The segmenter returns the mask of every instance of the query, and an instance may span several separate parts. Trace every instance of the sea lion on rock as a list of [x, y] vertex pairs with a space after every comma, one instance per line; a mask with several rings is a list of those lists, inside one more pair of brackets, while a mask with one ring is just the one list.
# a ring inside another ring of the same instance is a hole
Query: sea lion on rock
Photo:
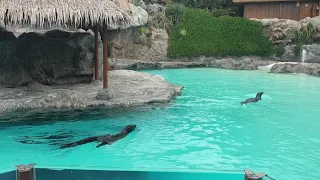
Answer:
[[251, 102], [255, 103], [259, 101], [260, 99], [261, 101], [261, 97], [263, 94], [263, 92], [259, 92], [257, 93], [255, 98], [249, 98], [244, 101], [240, 103], [241, 105], [249, 103], [253, 103]]
[[98, 147], [102, 146], [107, 144], [110, 145], [114, 142], [125, 137], [130, 133], [136, 128], [136, 125], [127, 125], [120, 133], [113, 135], [108, 134], [99, 136], [95, 136], [84, 139], [71, 143], [61, 146], [60, 149], [69, 148], [69, 147], [73, 147], [84, 144], [92, 142], [101, 142], [100, 144], [95, 147], [100, 148]]

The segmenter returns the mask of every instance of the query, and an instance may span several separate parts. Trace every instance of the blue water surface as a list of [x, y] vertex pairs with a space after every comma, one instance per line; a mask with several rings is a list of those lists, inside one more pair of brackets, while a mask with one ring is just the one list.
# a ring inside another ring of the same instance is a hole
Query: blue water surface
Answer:
[[[320, 91], [320, 78], [298, 75], [271, 74], [259, 71], [236, 71], [206, 68], [197, 68], [193, 69], [177, 69], [144, 71], [156, 75], [161, 75], [170, 82], [184, 86], [183, 94], [170, 104], [165, 106], [145, 107], [128, 110], [118, 110], [98, 109], [48, 112], [23, 112], [1, 117], [0, 130], [0, 156], [1, 162], [0, 169], [9, 169], [20, 163], [27, 164], [35, 161], [39, 167], [54, 168], [103, 169], [137, 170], [141, 169], [149, 171], [168, 170], [190, 171], [194, 170], [231, 171], [240, 171], [247, 167], [257, 171], [264, 171], [274, 178], [282, 180], [292, 179], [307, 180], [319, 179], [320, 175], [318, 168], [320, 164], [320, 103], [319, 99]], [[125, 138], [109, 146], [103, 146], [97, 149], [95, 143], [87, 144], [69, 149], [60, 150], [58, 147], [62, 144], [88, 137], [108, 133], [118, 133], [127, 124], [137, 124], [137, 129]], [[262, 100], [257, 103], [240, 106], [240, 102], [249, 97], [254, 97], [258, 91], [263, 91]], [[16, 121], [8, 124], [7, 120]]]

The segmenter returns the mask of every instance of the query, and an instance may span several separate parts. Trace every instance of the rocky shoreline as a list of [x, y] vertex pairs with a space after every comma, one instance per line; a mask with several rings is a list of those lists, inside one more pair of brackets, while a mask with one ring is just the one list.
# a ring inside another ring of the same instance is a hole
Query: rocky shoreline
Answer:
[[109, 84], [108, 93], [111, 99], [105, 100], [97, 98], [98, 92], [102, 90], [102, 85], [100, 81], [87, 84], [57, 85], [48, 86], [33, 82], [28, 84], [28, 86], [21, 86], [14, 88], [0, 88], [0, 114], [6, 112], [22, 110], [42, 109], [59, 108], [78, 108], [103, 106], [108, 107], [131, 107], [151, 103], [168, 103], [177, 96], [181, 95], [184, 86], [172, 85], [160, 76], [154, 76], [150, 74], [128, 70], [115, 70], [109, 72]]
[[273, 73], [280, 73], [289, 74], [293, 73], [300, 74], [304, 74], [313, 76], [320, 77], [320, 64], [316, 63], [279, 63], [274, 65], [270, 68], [270, 72]]
[[238, 60], [230, 58], [217, 59], [209, 58], [205, 58], [197, 61], [189, 61], [181, 62], [183, 61], [171, 62], [156, 62], [135, 60], [115, 59], [111, 59], [110, 63], [113, 69], [128, 69], [132, 70], [151, 69], [163, 69], [186, 68], [215, 68], [235, 70], [258, 70], [264, 66], [269, 66], [271, 67], [267, 70], [271, 73], [292, 73], [303, 74], [320, 77], [320, 63], [308, 63], [286, 62], [280, 62], [272, 60], [266, 60], [250, 58], [243, 58]]
[[216, 68], [236, 70], [258, 70], [258, 66], [264, 66], [272, 64], [277, 62], [277, 61], [257, 59], [255, 58], [245, 58], [247, 57], [239, 59], [229, 58], [213, 59], [215, 58], [201, 58], [196, 60], [180, 61], [164, 61], [160, 62], [144, 61], [138, 60], [116, 59], [110, 59], [110, 66], [114, 69], [129, 69], [133, 70], [148, 69], [161, 69], [184, 68], [194, 68], [205, 67]]

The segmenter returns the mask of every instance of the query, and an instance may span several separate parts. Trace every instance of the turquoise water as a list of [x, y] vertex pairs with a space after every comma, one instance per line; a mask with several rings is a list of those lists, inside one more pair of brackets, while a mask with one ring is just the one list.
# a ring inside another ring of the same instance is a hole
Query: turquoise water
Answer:
[[[256, 171], [264, 171], [274, 178], [279, 179], [288, 179], [311, 180], [320, 178], [319, 168], [320, 164], [320, 103], [319, 99], [320, 91], [320, 78], [297, 75], [286, 75], [266, 73], [257, 71], [235, 71], [216, 69], [200, 69], [156, 70], [146, 72], [161, 75], [171, 82], [185, 86], [184, 93], [168, 106], [158, 106], [153, 109], [148, 107], [124, 111], [122, 110], [112, 111], [104, 109], [96, 109], [88, 111], [78, 110], [69, 112], [37, 113], [28, 112], [18, 113], [11, 117], [3, 117], [0, 126], [0, 156], [1, 162], [0, 169], [9, 169], [17, 164], [35, 162], [41, 167], [54, 167], [59, 168], [72, 167], [86, 169], [117, 169], [130, 170], [134, 169], [153, 170], [179, 170], [183, 171], [200, 170], [220, 171], [224, 170], [235, 171], [250, 168]], [[137, 124], [137, 129], [132, 134], [110, 146], [104, 146], [97, 149], [94, 143], [84, 145], [69, 149], [58, 150], [59, 145], [90, 136], [108, 133], [118, 133], [125, 126], [132, 123]], [[264, 91], [263, 99], [257, 103], [241, 106], [240, 102], [260, 91]], [[24, 119], [23, 122], [8, 123], [4, 121], [9, 119], [14, 120]], [[23, 144], [18, 141], [33, 141], [38, 144]], [[50, 135], [60, 135], [54, 138]]]

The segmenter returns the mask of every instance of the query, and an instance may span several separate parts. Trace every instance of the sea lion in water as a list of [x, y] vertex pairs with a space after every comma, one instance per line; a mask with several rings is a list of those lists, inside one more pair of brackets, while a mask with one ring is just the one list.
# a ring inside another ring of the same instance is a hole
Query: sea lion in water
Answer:
[[100, 148], [98, 147], [102, 146], [107, 144], [110, 145], [114, 142], [125, 137], [130, 133], [136, 128], [136, 125], [127, 125], [120, 133], [113, 135], [108, 134], [99, 136], [95, 136], [84, 139], [71, 143], [61, 146], [60, 149], [69, 148], [69, 147], [73, 147], [84, 144], [92, 142], [101, 142], [100, 144], [95, 147]]
[[253, 103], [251, 102], [255, 103], [259, 101], [260, 99], [261, 101], [261, 97], [263, 94], [263, 92], [259, 92], [257, 93], [255, 98], [249, 98], [244, 101], [240, 103], [241, 105], [249, 103]]

